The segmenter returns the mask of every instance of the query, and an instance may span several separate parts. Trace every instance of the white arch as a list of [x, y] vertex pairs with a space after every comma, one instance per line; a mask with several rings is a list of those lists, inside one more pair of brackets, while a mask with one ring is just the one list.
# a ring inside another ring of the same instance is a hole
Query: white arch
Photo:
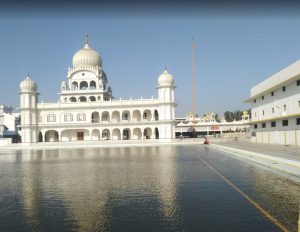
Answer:
[[70, 100], [68, 101], [73, 102], [77, 102], [77, 101], [76, 97], [70, 97]]
[[73, 80], [71, 89], [73, 90], [77, 90], [78, 88], [78, 84], [75, 80], [74, 82]]
[[121, 138], [121, 133], [119, 128], [114, 128], [112, 134], [112, 139], [115, 140], [120, 140]]
[[90, 96], [89, 99], [90, 102], [96, 101], [96, 97], [94, 96]]
[[132, 116], [132, 120], [135, 121], [141, 121], [141, 114], [140, 110], [134, 110]]
[[140, 128], [134, 128], [133, 133], [133, 139], [138, 139], [139, 141], [142, 137], [142, 132]]
[[91, 122], [94, 123], [99, 123], [100, 121], [100, 116], [98, 112], [97, 111], [93, 111], [95, 112], [92, 112], [91, 118]]
[[101, 122], [110, 122], [110, 115], [108, 111], [103, 111], [101, 117]]
[[46, 130], [45, 137], [45, 142], [58, 142], [59, 140], [59, 135], [57, 131], [55, 130], [48, 130], [47, 132]]
[[39, 142], [43, 142], [44, 141], [43, 136], [43, 134], [40, 130], [39, 134], [38, 139], [39, 137]]
[[131, 138], [131, 130], [128, 128], [124, 128], [122, 132], [122, 139], [125, 140], [130, 140]]
[[90, 140], [90, 134], [88, 130], [84, 129], [66, 129], [68, 130], [63, 130], [61, 133], [61, 141], [75, 141], [86, 140]]
[[90, 83], [90, 87], [88, 88], [92, 89], [96, 89], [96, 82], [95, 81], [91, 81]]
[[84, 90], [88, 88], [88, 83], [86, 81], [82, 81], [81, 83], [80, 81], [80, 90]]
[[144, 139], [151, 139], [152, 135], [152, 129], [148, 127], [147, 126], [144, 130], [143, 136], [144, 134]]
[[150, 110], [149, 109], [145, 109], [147, 110], [144, 110], [143, 115], [143, 120], [150, 121], [152, 118], [152, 114]]
[[155, 109], [154, 112], [154, 120], [157, 121], [159, 120], [159, 114], [157, 109]]
[[106, 140], [110, 140], [110, 130], [106, 128], [107, 129], [103, 129], [102, 131], [102, 134], [101, 139]]
[[80, 96], [79, 98], [79, 102], [87, 102], [87, 98], [84, 96]]
[[118, 111], [113, 111], [112, 114], [112, 122], [120, 122], [120, 112]]
[[92, 132], [92, 137], [90, 138], [94, 141], [96, 141], [100, 140], [100, 133], [98, 129], [94, 129]]
[[130, 112], [128, 110], [124, 110], [122, 113], [122, 121], [130, 121]]

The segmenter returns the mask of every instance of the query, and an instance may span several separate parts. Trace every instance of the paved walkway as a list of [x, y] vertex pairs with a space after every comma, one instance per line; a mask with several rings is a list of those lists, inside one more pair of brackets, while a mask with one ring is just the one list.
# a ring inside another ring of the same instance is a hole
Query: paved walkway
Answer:
[[215, 144], [223, 146], [246, 150], [249, 151], [268, 155], [290, 160], [299, 161], [300, 163], [300, 147], [298, 146], [288, 146], [272, 144], [264, 144], [256, 143], [245, 141], [211, 141], [212, 144]]
[[232, 156], [254, 162], [272, 169], [272, 170], [276, 170], [287, 178], [295, 182], [300, 184], [300, 148], [293, 146], [274, 145], [264, 144], [259, 144], [246, 141], [227, 141], [218, 140], [212, 141], [210, 147], [226, 153]]

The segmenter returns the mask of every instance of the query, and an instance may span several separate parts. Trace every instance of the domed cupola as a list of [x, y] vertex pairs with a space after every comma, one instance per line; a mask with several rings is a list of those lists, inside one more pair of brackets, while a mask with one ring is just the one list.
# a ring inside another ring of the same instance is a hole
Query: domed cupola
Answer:
[[35, 82], [30, 78], [29, 73], [25, 80], [23, 80], [20, 84], [20, 91], [23, 92], [36, 92], [37, 90], [37, 86]]
[[81, 49], [75, 53], [73, 57], [72, 62], [74, 68], [87, 67], [95, 67], [97, 66], [102, 67], [102, 63], [100, 55], [95, 51], [89, 47], [88, 42], [88, 35], [86, 34], [85, 44], [84, 48]]
[[168, 72], [166, 68], [161, 75], [160, 75], [158, 79], [158, 83], [159, 87], [166, 86], [173, 86], [174, 82], [174, 80], [173, 75]]

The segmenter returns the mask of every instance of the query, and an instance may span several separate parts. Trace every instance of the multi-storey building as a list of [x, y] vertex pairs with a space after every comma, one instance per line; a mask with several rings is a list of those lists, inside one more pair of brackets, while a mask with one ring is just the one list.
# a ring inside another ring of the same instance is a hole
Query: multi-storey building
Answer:
[[252, 88], [251, 87], [250, 96], [245, 102], [251, 103], [251, 110], [252, 120], [251, 125], [252, 137], [252, 141], [262, 143], [282, 144], [289, 145], [300, 145], [300, 59], [294, 63], [260, 83]]
[[156, 139], [169, 140], [175, 137], [175, 115], [174, 78], [166, 69], [158, 78], [158, 98], [144, 99], [131, 99], [125, 100], [119, 99], [115, 99], [112, 94], [112, 90], [108, 85], [107, 77], [102, 67], [102, 61], [100, 55], [95, 51], [89, 47], [88, 41], [86, 36], [85, 46], [74, 54], [72, 62], [72, 67], [69, 68], [67, 78], [62, 82], [59, 100], [54, 103], [39, 103], [38, 98], [37, 85], [29, 76], [20, 83], [20, 100], [21, 128], [22, 142], [26, 143], [45, 142], [58, 142], [84, 140], [129, 140]]

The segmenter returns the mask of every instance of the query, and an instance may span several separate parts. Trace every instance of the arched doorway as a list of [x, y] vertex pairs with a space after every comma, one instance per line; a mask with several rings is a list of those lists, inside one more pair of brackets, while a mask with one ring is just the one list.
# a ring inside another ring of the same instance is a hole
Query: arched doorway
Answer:
[[119, 111], [113, 111], [112, 114], [112, 122], [120, 122], [120, 115]]
[[96, 89], [96, 82], [95, 81], [91, 81], [90, 84], [90, 89]]
[[39, 142], [43, 142], [43, 137], [42, 132], [39, 132]]
[[132, 114], [132, 120], [135, 121], [140, 121], [141, 119], [141, 112], [138, 110], [134, 110]]
[[110, 122], [110, 118], [109, 113], [108, 111], [104, 111], [103, 113], [102, 111], [101, 122]]
[[90, 96], [89, 98], [90, 102], [96, 101], [96, 97], [94, 96]]
[[79, 102], [87, 102], [87, 98], [85, 96], [81, 96], [80, 98], [79, 96]]
[[131, 139], [130, 136], [131, 138], [130, 133], [130, 129], [126, 128], [127, 129], [123, 129], [123, 134], [122, 132], [123, 138], [123, 140], [130, 140]]
[[115, 140], [120, 140], [121, 138], [121, 134], [120, 129], [116, 128], [114, 130], [113, 128], [112, 139]]
[[58, 142], [59, 140], [59, 136], [57, 131], [55, 130], [50, 130], [46, 132], [45, 135], [45, 142]]
[[104, 129], [102, 132], [102, 139], [105, 140], [110, 140], [110, 133], [109, 129]]
[[144, 110], [143, 115], [143, 120], [150, 121], [152, 117], [151, 111], [147, 109], [148, 110]]
[[123, 111], [122, 114], [122, 121], [130, 121], [130, 113], [127, 109], [126, 111]]
[[70, 102], [77, 102], [77, 99], [75, 97], [71, 97], [70, 100]]
[[152, 135], [152, 131], [151, 128], [148, 127], [144, 129], [144, 139], [150, 139]]
[[142, 132], [140, 128], [135, 128], [133, 131], [133, 139], [138, 139], [139, 141], [142, 137]]
[[159, 119], [159, 115], [157, 110], [155, 110], [154, 113], [155, 121], [158, 121]]
[[88, 83], [86, 81], [82, 81], [81, 83], [80, 81], [80, 90], [86, 90], [88, 87]]
[[78, 84], [75, 80], [73, 83], [72, 81], [72, 85], [71, 89], [73, 90], [77, 90], [78, 88]]
[[98, 112], [93, 112], [91, 118], [92, 123], [99, 123], [100, 121], [100, 117]]
[[155, 129], [155, 139], [159, 139], [159, 131], [157, 127]]
[[92, 132], [92, 139], [93, 141], [97, 141], [100, 140], [100, 133], [98, 129], [94, 129]]

